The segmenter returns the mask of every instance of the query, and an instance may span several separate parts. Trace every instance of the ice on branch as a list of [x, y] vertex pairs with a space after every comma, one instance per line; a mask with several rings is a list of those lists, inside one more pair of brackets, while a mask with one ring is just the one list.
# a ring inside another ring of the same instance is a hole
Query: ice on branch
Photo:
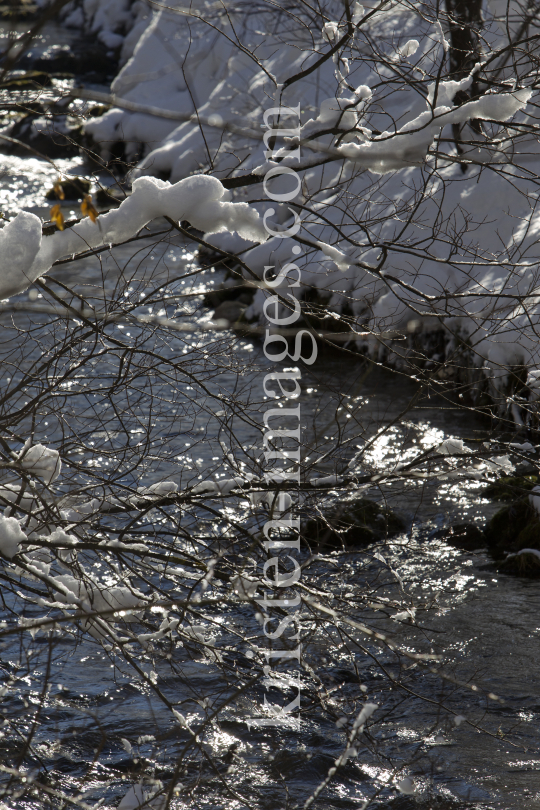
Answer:
[[142, 177], [134, 181], [132, 195], [115, 210], [101, 216], [94, 223], [89, 217], [70, 228], [42, 238], [42, 221], [34, 214], [21, 211], [0, 233], [0, 300], [25, 291], [37, 278], [48, 272], [58, 259], [102, 246], [122, 242], [134, 236], [147, 224], [158, 217], [167, 216], [177, 222], [187, 221], [194, 227], [206, 233], [236, 232], [242, 238], [252, 242], [265, 242], [267, 234], [257, 211], [246, 203], [229, 202], [229, 194], [217, 178], [199, 175], [182, 180], [174, 185], [156, 178]]

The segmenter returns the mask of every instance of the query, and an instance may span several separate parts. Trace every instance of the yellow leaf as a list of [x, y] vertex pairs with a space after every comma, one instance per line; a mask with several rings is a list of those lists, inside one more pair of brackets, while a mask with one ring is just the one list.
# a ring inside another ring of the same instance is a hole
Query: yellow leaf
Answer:
[[92, 203], [92, 199], [91, 195], [85, 194], [83, 201], [81, 205], [81, 212], [83, 217], [88, 216], [95, 224], [98, 214], [99, 216], [98, 212]]
[[60, 204], [57, 204], [50, 209], [50, 220], [55, 223], [58, 229], [62, 231], [64, 230], [64, 218], [62, 213]]
[[61, 178], [59, 178], [53, 187], [53, 190], [56, 195], [57, 199], [63, 200], [65, 199], [65, 195], [64, 190], [61, 184]]

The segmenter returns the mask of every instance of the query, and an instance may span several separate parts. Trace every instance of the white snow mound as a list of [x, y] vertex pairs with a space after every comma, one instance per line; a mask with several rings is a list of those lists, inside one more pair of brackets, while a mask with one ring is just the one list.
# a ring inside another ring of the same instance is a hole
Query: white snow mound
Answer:
[[5, 557], [10, 559], [20, 552], [21, 548], [20, 544], [28, 538], [22, 530], [18, 521], [12, 517], [6, 517], [2, 515], [0, 518], [0, 553]]

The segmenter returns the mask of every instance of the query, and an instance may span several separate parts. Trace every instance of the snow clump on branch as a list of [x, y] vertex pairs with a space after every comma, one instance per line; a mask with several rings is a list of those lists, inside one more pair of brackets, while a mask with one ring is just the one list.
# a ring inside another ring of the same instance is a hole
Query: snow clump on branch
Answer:
[[165, 215], [177, 222], [188, 220], [193, 227], [206, 233], [237, 232], [242, 238], [252, 242], [265, 242], [267, 234], [258, 213], [246, 203], [230, 203], [230, 196], [218, 179], [206, 176], [194, 176], [173, 184], [156, 178], [142, 177], [133, 182], [133, 194], [115, 210], [103, 215], [94, 223], [87, 217], [72, 227], [43, 238], [41, 220], [34, 214], [22, 211], [0, 231], [0, 300], [22, 292], [41, 276], [50, 270], [55, 261], [63, 257], [130, 239], [152, 220]]
[[0, 515], [0, 554], [10, 559], [20, 552], [21, 548], [21, 543], [27, 539], [25, 534], [22, 530], [18, 521], [16, 518]]
[[31, 473], [43, 479], [47, 485], [57, 479], [60, 474], [62, 465], [59, 453], [55, 450], [48, 448], [41, 444], [31, 445], [29, 439], [21, 451], [18, 459], [22, 467]]

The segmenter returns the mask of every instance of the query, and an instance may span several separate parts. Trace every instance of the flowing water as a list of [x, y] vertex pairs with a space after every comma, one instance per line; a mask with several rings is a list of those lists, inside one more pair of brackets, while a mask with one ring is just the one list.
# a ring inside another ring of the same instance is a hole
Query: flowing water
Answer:
[[[463, 552], [438, 539], [434, 531], [457, 522], [482, 523], [497, 507], [480, 497], [481, 482], [449, 479], [431, 483], [394, 484], [383, 491], [389, 505], [406, 519], [407, 530], [376, 549], [321, 554], [309, 570], [309, 582], [322, 582], [338, 604], [349, 603], [358, 617], [390, 636], [405, 649], [443, 654], [447, 671], [463, 682], [479, 683], [504, 699], [504, 703], [490, 702], [474, 692], [442, 681], [414, 664], [398, 673], [395, 656], [365, 642], [353, 652], [332, 632], [309, 644], [309, 661], [323, 668], [326, 687], [353, 701], [361, 684], [383, 714], [370, 739], [358, 747], [358, 755], [338, 773], [334, 786], [314, 806], [322, 808], [356, 808], [379, 786], [382, 792], [376, 801], [387, 807], [540, 808], [539, 590], [537, 582], [499, 574], [485, 551]], [[64, 787], [78, 786], [99, 751], [99, 763], [86, 781], [88, 803], [102, 797], [105, 807], [115, 806], [145, 761], [162, 780], [170, 776], [186, 738], [151, 694], [133, 686], [132, 679], [95, 644], [77, 644], [65, 633], [55, 640], [53, 685], [34, 742], [44, 770], [55, 771]], [[363, 460], [385, 468], [452, 437], [471, 443], [488, 439], [487, 423], [442, 399], [425, 399], [406, 409], [417, 390], [412, 381], [354, 359], [322, 353], [315, 367], [303, 374], [301, 402], [306, 456], [317, 438], [320, 453], [336, 441], [334, 410], [339, 394], [345, 395], [362, 441], [370, 446]], [[299, 728], [269, 732], [246, 723], [254, 704], [247, 699], [242, 708], [225, 709], [208, 742], [231, 766], [231, 779], [240, 793], [249, 792], [253, 806], [277, 809], [307, 799], [342, 750], [343, 738], [330, 711], [326, 717], [306, 708]], [[143, 296], [151, 283], [165, 282], [173, 304], [158, 314], [201, 325], [212, 315], [203, 305], [201, 293], [222, 279], [220, 272], [197, 273], [194, 246], [171, 237], [156, 246], [151, 236], [144, 245], [118, 247], [102, 255], [56, 268], [53, 275], [97, 304], [127, 282], [132, 294]], [[155, 426], [161, 440], [167, 436], [167, 450], [124, 478], [129, 485], [173, 479], [182, 487], [200, 477], [224, 476], [214, 400], [196, 402], [202, 410], [190, 424], [176, 420], [173, 408]], [[208, 382], [212, 391], [240, 394], [249, 405], [255, 424], [239, 419], [235, 424], [240, 449], [257, 440], [257, 415], [263, 406], [261, 376], [271, 368], [258, 343], [229, 334], [195, 334], [170, 337], [166, 349], [173, 355], [219, 340], [246, 371], [240, 381], [233, 368]], [[78, 159], [57, 161], [55, 166], [36, 158], [1, 157], [0, 207], [9, 216], [22, 207], [45, 216], [48, 206], [42, 194], [61, 172], [85, 171]], [[241, 677], [249, 678], [250, 660], [236, 632], [259, 638], [262, 631], [250, 607], [242, 602], [215, 610], [206, 631], [226, 652]], [[219, 674], [206, 660], [194, 660], [179, 649], [176, 654], [191, 685], [189, 689], [156, 661], [163, 691], [172, 699], [185, 701], [185, 715], [198, 717], [200, 699], [219, 690]], [[192, 800], [178, 798], [178, 807], [244, 806], [221, 794], [218, 780], [188, 770], [181, 777], [188, 785], [199, 779], [205, 790]], [[87, 424], [96, 457], [103, 448], [103, 468], [114, 464], [116, 427], [113, 419], [105, 428], [102, 419]], [[416, 779], [417, 797], [401, 796], [383, 787], [395, 767], [406, 762]], [[399, 596], [421, 605], [415, 624], [391, 618], [393, 599]], [[29, 678], [26, 692], [10, 700], [4, 714], [25, 719], [24, 699], [36, 703], [36, 688]], [[51, 416], [49, 425], [38, 425], [38, 437], [54, 445], [61, 427]], [[379, 577], [378, 606], [362, 602], [366, 585]], [[125, 340], [137, 340], [139, 328], [120, 323], [114, 329]], [[104, 358], [93, 367], [95, 392], [109, 369]], [[16, 313], [16, 323], [45, 322], [49, 315]], [[177, 403], [193, 394], [186, 382], [173, 392]], [[2, 368], [3, 389], [15, 384], [16, 372]], [[3, 644], [2, 662], [14, 660], [17, 645]], [[11, 764], [10, 738], [2, 739], [4, 763]], [[31, 290], [19, 299], [39, 304], [41, 292]], [[346, 463], [358, 450], [356, 445], [341, 455]], [[361, 494], [380, 499], [380, 491], [372, 487]], [[439, 797], [432, 806], [421, 802], [431, 793]], [[7, 335], [11, 313], [0, 315]], [[306, 703], [314, 686], [305, 681]], [[467, 719], [458, 724], [447, 719], [458, 715]], [[323, 464], [317, 472], [336, 472]], [[400, 676], [399, 688], [388, 678]]]

